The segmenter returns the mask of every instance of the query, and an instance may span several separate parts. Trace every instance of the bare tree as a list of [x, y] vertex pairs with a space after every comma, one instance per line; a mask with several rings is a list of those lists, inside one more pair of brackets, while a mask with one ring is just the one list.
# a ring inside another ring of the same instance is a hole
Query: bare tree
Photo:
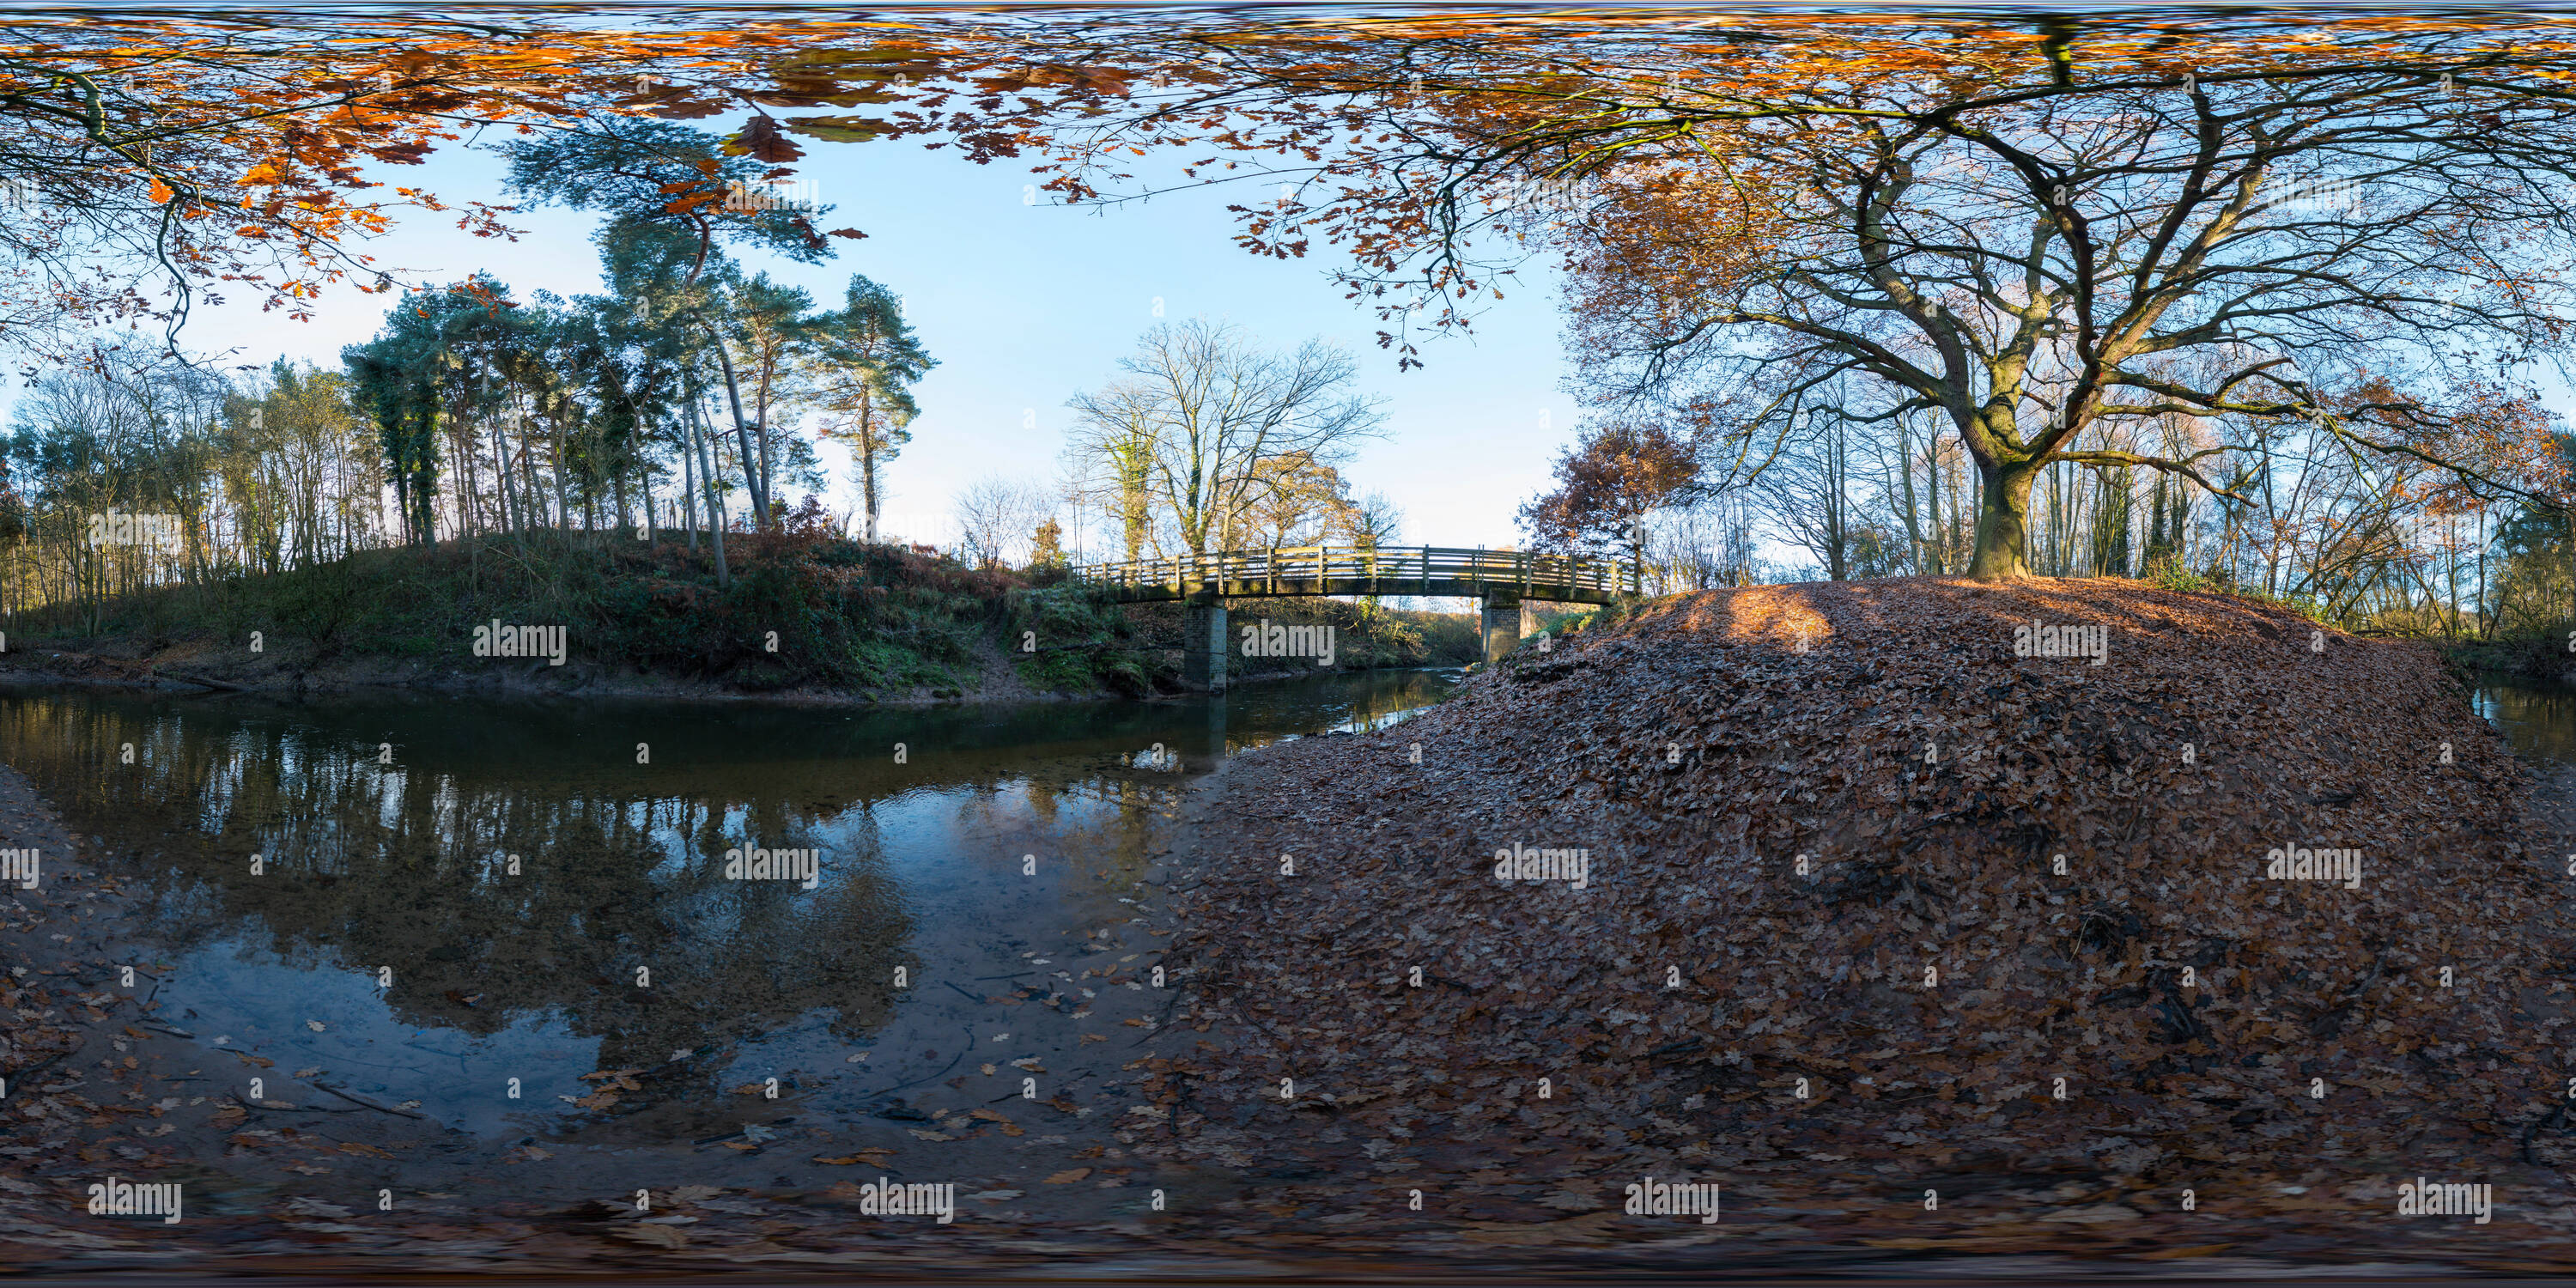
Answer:
[[[1245, 535], [1254, 510], [1301, 483], [1304, 471], [1280, 467], [1291, 460], [1308, 467], [1334, 467], [1346, 460], [1357, 439], [1375, 435], [1384, 419], [1380, 399], [1347, 392], [1356, 368], [1350, 355], [1312, 340], [1287, 355], [1261, 352], [1229, 325], [1196, 319], [1148, 331], [1136, 353], [1120, 363], [1130, 378], [1071, 401], [1084, 435], [1108, 460], [1121, 495], [1140, 476], [1143, 497], [1171, 520], [1183, 550], [1206, 556]], [[1145, 531], [1129, 519], [1131, 539]]]
[[1152, 469], [1159, 428], [1160, 397], [1150, 382], [1134, 379], [1115, 382], [1098, 392], [1079, 395], [1069, 402], [1078, 415], [1068, 446], [1068, 495], [1098, 506], [1116, 525], [1126, 561], [1142, 559], [1153, 525]]
[[1360, 547], [1373, 548], [1395, 544], [1400, 538], [1405, 518], [1403, 509], [1382, 491], [1371, 491], [1356, 500], [1342, 512], [1340, 529], [1337, 535]]
[[1818, 408], [1807, 417], [1805, 431], [1764, 471], [1755, 485], [1770, 503], [1773, 520], [1781, 535], [1816, 558], [1832, 581], [1849, 577], [1851, 547], [1860, 523], [1852, 493], [1854, 433], [1851, 425], [1835, 410]]
[[1689, 504], [1668, 508], [1646, 520], [1647, 544], [1644, 564], [1647, 586], [1656, 593], [1666, 594], [1748, 584], [1754, 573], [1759, 517], [1750, 496], [1740, 489], [1706, 495]]
[[987, 476], [959, 493], [953, 507], [960, 530], [960, 552], [965, 561], [987, 568], [1025, 559], [1036, 528], [1051, 517], [1053, 506], [1042, 489], [998, 476]]

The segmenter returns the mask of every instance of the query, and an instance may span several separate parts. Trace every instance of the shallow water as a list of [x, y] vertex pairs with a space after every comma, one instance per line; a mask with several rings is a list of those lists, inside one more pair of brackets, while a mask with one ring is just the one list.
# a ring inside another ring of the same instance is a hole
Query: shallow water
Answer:
[[2576, 687], [2524, 680], [2489, 677], [2481, 680], [2472, 697], [2477, 711], [2498, 728], [2518, 756], [2535, 763], [2547, 765], [2576, 765]]
[[[656, 1080], [659, 1102], [696, 1100], [707, 1114], [659, 1114], [639, 1135], [735, 1127], [712, 1113], [735, 1088], [776, 1078], [799, 1107], [847, 1112], [946, 1074], [984, 1034], [961, 1030], [959, 997], [1055, 976], [1053, 953], [1077, 953], [1155, 894], [1138, 880], [1167, 848], [1184, 788], [1234, 751], [1290, 737], [1380, 724], [1440, 698], [1458, 673], [1420, 670], [1258, 684], [1214, 700], [899, 709], [378, 697], [302, 702], [69, 691], [0, 693], [0, 758], [28, 775], [79, 835], [98, 838], [148, 908], [157, 1015], [207, 1045], [272, 1059], [277, 1087], [300, 1069], [328, 1068], [334, 1085], [486, 1137], [549, 1133], [577, 1115], [593, 1071], [653, 1067], [690, 1052], [683, 1077]], [[808, 881], [729, 878], [727, 852], [755, 848], [815, 852]]]

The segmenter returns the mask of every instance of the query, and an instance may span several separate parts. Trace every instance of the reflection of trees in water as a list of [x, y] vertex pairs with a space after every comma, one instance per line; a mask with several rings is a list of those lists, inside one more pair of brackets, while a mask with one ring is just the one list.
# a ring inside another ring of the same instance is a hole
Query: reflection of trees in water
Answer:
[[1020, 775], [997, 777], [991, 787], [959, 796], [951, 820], [957, 834], [986, 844], [990, 863], [1015, 869], [1023, 852], [1034, 852], [1045, 865], [1069, 860], [1088, 870], [1104, 870], [1114, 878], [1138, 876], [1152, 851], [1168, 843], [1170, 821], [1177, 817], [1183, 786], [1155, 772], [1121, 768], [1115, 773], [1056, 766]]
[[[558, 1009], [574, 1032], [605, 1038], [603, 1060], [656, 1065], [676, 1051], [763, 1032], [816, 1009], [833, 1012], [832, 1032], [853, 1041], [889, 1018], [892, 970], [912, 926], [877, 851], [827, 854], [822, 888], [725, 880], [723, 851], [748, 841], [771, 849], [810, 845], [816, 820], [778, 797], [717, 801], [684, 788], [685, 773], [637, 768], [632, 784], [538, 782], [471, 762], [375, 765], [372, 747], [279, 723], [167, 720], [139, 704], [23, 700], [0, 707], [10, 759], [85, 829], [164, 856], [179, 877], [157, 890], [161, 926], [174, 948], [191, 948], [254, 917], [285, 960], [395, 973], [387, 1002], [401, 1022], [485, 1034], [507, 1027], [517, 1012]], [[138, 744], [137, 764], [118, 764], [123, 742]], [[249, 875], [250, 854], [265, 856], [265, 876]], [[636, 987], [636, 966], [651, 967], [652, 987]], [[171, 831], [206, 841], [165, 847]], [[504, 855], [521, 856], [521, 874], [506, 875]]]
[[2509, 741], [2518, 751], [2562, 764], [2576, 763], [2576, 689], [2536, 686], [2489, 686], [2482, 691], [2486, 713], [2506, 731]]
[[1168, 844], [1183, 793], [1179, 785], [1124, 777], [1099, 776], [1055, 786], [1049, 796], [1082, 803], [1081, 808], [1063, 811], [1080, 822], [1068, 821], [1057, 828], [1057, 843], [1066, 859], [1105, 870], [1118, 879], [1138, 876], [1154, 851]]
[[[878, 829], [882, 806], [924, 788], [958, 802], [949, 821], [965, 837], [1011, 840], [988, 860], [1013, 865], [1024, 848], [1129, 877], [1166, 841], [1186, 778], [1131, 767], [1157, 741], [1200, 768], [1228, 734], [1260, 736], [1390, 713], [1436, 700], [1447, 681], [1420, 672], [1246, 688], [1223, 703], [884, 712], [848, 715], [731, 707], [720, 712], [433, 701], [288, 706], [244, 698], [172, 701], [121, 694], [0, 696], [0, 757], [27, 773], [77, 827], [167, 862], [141, 866], [166, 942], [182, 951], [256, 923], [272, 951], [292, 963], [395, 972], [389, 1003], [403, 1022], [489, 1035], [527, 1011], [560, 1011], [573, 1031], [602, 1038], [607, 1060], [637, 1066], [824, 1011], [837, 1038], [856, 1042], [890, 1017], [892, 970], [912, 929]], [[722, 854], [729, 846], [801, 847], [830, 836], [822, 889], [725, 881]], [[633, 764], [636, 742], [653, 744], [652, 764]], [[635, 966], [651, 966], [653, 988], [635, 987]], [[253, 852], [267, 856], [267, 876], [248, 875]], [[512, 852], [523, 860], [516, 878], [499, 865]], [[911, 747], [907, 765], [892, 763], [896, 741]], [[375, 761], [381, 743], [394, 744], [393, 765]]]

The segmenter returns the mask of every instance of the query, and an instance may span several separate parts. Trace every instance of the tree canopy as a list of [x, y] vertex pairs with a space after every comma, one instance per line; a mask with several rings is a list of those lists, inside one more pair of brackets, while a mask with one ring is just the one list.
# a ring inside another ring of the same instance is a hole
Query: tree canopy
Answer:
[[1341, 279], [1390, 321], [1380, 340], [1414, 361], [1416, 333], [1465, 325], [1517, 262], [1551, 253], [1570, 270], [1584, 388], [1607, 407], [1660, 409], [1720, 453], [1779, 430], [1835, 388], [1834, 414], [1863, 420], [1935, 412], [1972, 457], [1980, 480], [1975, 575], [2023, 572], [2031, 478], [2051, 461], [2168, 471], [2231, 501], [2242, 494], [2197, 469], [2204, 455], [2151, 453], [2098, 441], [2120, 425], [2181, 413], [2240, 433], [2255, 422], [2308, 421], [2357, 452], [2437, 463], [2489, 495], [2525, 484], [2537, 414], [2528, 368], [2565, 356], [2575, 146], [2568, 32], [2546, 19], [2271, 16], [1948, 18], [1927, 16], [1407, 15], [1389, 11], [1290, 19], [1100, 17], [948, 36], [971, 65], [889, 117], [895, 130], [942, 135], [980, 158], [1033, 157], [1068, 201], [1139, 196], [1133, 157], [1186, 146], [1194, 182], [1256, 181], [1277, 195], [1237, 206], [1245, 248], [1283, 257], [1339, 245]]

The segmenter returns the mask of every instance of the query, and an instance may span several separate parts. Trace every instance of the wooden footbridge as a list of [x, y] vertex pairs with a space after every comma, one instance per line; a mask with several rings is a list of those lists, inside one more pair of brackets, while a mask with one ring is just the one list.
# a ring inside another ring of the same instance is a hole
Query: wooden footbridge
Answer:
[[1486, 660], [1497, 661], [1527, 633], [1530, 602], [1609, 603], [1638, 592], [1635, 568], [1610, 560], [1484, 548], [1309, 546], [1251, 550], [1077, 567], [1073, 572], [1081, 583], [1102, 590], [1118, 602], [1185, 602], [1189, 607], [1183, 672], [1192, 688], [1223, 691], [1228, 640], [1224, 600], [1244, 597], [1409, 595], [1480, 599]]

